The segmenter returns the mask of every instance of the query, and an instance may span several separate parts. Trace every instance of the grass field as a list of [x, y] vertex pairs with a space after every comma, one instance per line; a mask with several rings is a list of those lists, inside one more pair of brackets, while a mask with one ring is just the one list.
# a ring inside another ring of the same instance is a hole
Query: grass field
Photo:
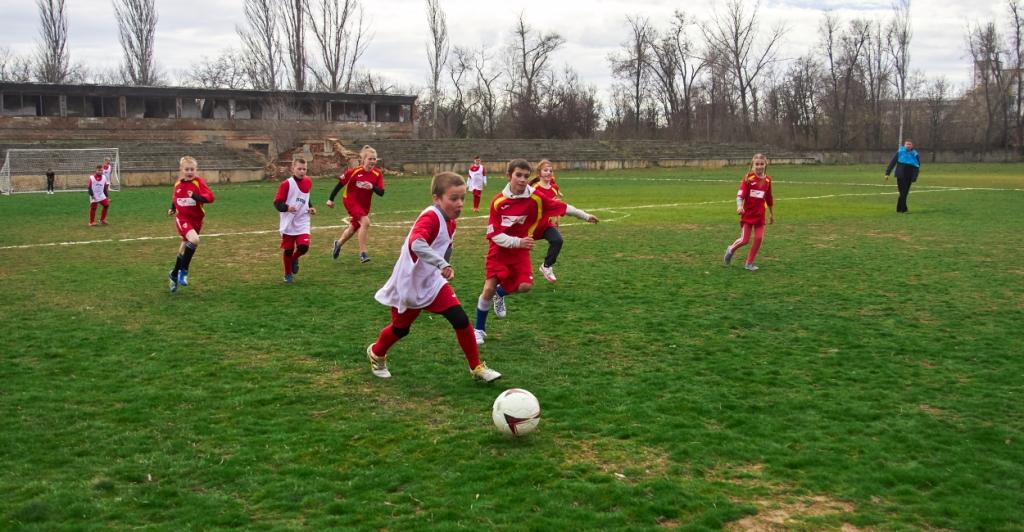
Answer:
[[[1024, 528], [1024, 280], [1024, 165], [928, 165], [910, 195], [908, 216], [895, 214], [895, 184], [882, 185], [881, 167], [772, 167], [777, 217], [767, 233], [755, 273], [742, 270], [743, 249], [730, 268], [722, 265], [722, 251], [738, 234], [733, 196], [743, 168], [564, 173], [558, 178], [570, 202], [603, 218], [595, 227], [568, 218], [556, 285], [539, 278], [534, 291], [508, 298], [509, 319], [491, 319], [481, 357], [506, 376], [494, 386], [473, 382], [445, 319], [424, 315], [391, 353], [392, 380], [372, 377], [364, 353], [389, 315], [372, 297], [386, 279], [413, 218], [430, 201], [426, 178], [390, 178], [385, 197], [375, 199], [369, 263], [360, 265], [353, 244], [334, 262], [328, 248], [341, 226], [341, 212], [321, 207], [334, 183], [316, 180], [313, 250], [293, 285], [282, 284], [273, 183], [215, 186], [201, 246], [191, 267], [190, 286], [170, 295], [165, 282], [178, 244], [167, 210], [170, 187], [129, 189], [114, 194], [108, 227], [88, 228], [86, 193], [0, 197], [0, 351], [0, 529], [209, 528], [512, 529], [906, 529], [1017, 530]], [[452, 284], [470, 315], [482, 284], [485, 219], [466, 208], [457, 233]], [[539, 397], [544, 415], [538, 431], [521, 441], [503, 438], [490, 423], [491, 402], [506, 387], [524, 387]], [[492, 176], [487, 193], [498, 192], [501, 178]]]

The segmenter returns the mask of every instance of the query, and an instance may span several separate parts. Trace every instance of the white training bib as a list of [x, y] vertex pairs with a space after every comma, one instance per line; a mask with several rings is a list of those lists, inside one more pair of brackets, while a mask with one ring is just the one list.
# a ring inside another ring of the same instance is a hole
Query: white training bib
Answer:
[[[396, 308], [400, 313], [412, 308], [423, 308], [429, 306], [434, 300], [438, 293], [447, 282], [442, 276], [440, 270], [422, 260], [413, 261], [410, 249], [412, 229], [403, 244], [399, 258], [396, 262], [391, 276], [382, 288], [376, 292], [375, 299], [383, 305]], [[443, 257], [452, 241], [452, 236], [448, 232], [444, 216], [435, 205], [424, 210], [420, 216], [432, 212], [437, 216], [440, 227], [438, 234], [429, 247]]]

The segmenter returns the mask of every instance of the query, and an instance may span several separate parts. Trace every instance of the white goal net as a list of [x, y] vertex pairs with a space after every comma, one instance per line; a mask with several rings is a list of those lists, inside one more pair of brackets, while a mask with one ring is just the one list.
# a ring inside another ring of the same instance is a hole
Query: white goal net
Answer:
[[95, 173], [97, 165], [102, 165], [106, 159], [110, 159], [110, 190], [120, 190], [119, 153], [117, 148], [91, 148], [89, 149], [8, 149], [5, 155], [3, 165], [0, 169], [0, 192], [6, 195], [14, 193], [43, 192], [47, 190], [47, 173], [51, 171], [54, 175], [53, 191], [87, 191], [89, 177]]

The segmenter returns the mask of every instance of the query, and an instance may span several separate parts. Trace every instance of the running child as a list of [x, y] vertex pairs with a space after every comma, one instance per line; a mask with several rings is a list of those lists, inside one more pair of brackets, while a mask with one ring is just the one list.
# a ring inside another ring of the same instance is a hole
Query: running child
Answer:
[[593, 223], [598, 223], [598, 218], [568, 204], [538, 195], [528, 184], [531, 168], [530, 163], [522, 159], [515, 159], [508, 164], [507, 172], [508, 184], [490, 203], [488, 224], [486, 236], [489, 241], [489, 247], [485, 262], [486, 279], [477, 303], [475, 334], [477, 344], [483, 344], [486, 336], [486, 319], [492, 303], [497, 318], [504, 318], [507, 313], [503, 297], [509, 294], [529, 291], [533, 284], [533, 275], [530, 252], [534, 245], [533, 233], [542, 221], [553, 216], [569, 215]]
[[766, 174], [768, 161], [762, 153], [756, 153], [752, 159], [752, 170], [742, 179], [737, 195], [737, 212], [740, 216], [741, 234], [739, 238], [726, 248], [724, 259], [725, 265], [729, 265], [733, 255], [739, 248], [747, 244], [753, 232], [754, 238], [746, 260], [745, 269], [751, 271], [755, 271], [759, 268], [753, 263], [763, 240], [765, 228], [765, 209], [766, 205], [769, 213], [768, 224], [774, 224], [773, 200], [771, 186], [771, 177]]
[[110, 182], [104, 173], [102, 165], [97, 165], [95, 173], [89, 179], [89, 186], [88, 191], [90, 199], [89, 226], [96, 226], [95, 216], [97, 205], [102, 205], [100, 224], [107, 225], [107, 216], [110, 204], [109, 195], [109, 186]]
[[358, 242], [360, 262], [364, 263], [369, 261], [367, 243], [370, 224], [369, 214], [373, 195], [384, 196], [384, 183], [382, 170], [376, 167], [378, 159], [376, 150], [366, 144], [360, 152], [361, 166], [349, 168], [339, 179], [326, 204], [329, 208], [333, 208], [335, 204], [334, 200], [337, 194], [343, 187], [342, 201], [350, 217], [350, 223], [338, 239], [333, 242], [332, 257], [338, 259], [342, 246], [356, 233]]
[[473, 212], [479, 212], [479, 207], [483, 188], [486, 187], [487, 181], [486, 169], [481, 162], [480, 155], [474, 157], [474, 163], [469, 167], [467, 183], [468, 189], [472, 194], [473, 198]]
[[[553, 271], [553, 266], [557, 260], [564, 241], [558, 229], [558, 217], [552, 217], [541, 221], [532, 236], [536, 240], [545, 239], [548, 243], [548, 250], [539, 269], [545, 279], [552, 283], [558, 281]], [[553, 166], [551, 162], [545, 159], [537, 163], [538, 176], [531, 179], [530, 184], [534, 189], [534, 193], [556, 201], [561, 194], [558, 186], [554, 181]]]
[[214, 202], [214, 195], [204, 180], [196, 174], [197, 162], [192, 156], [185, 156], [179, 160], [179, 177], [173, 185], [172, 202], [167, 214], [175, 217], [176, 230], [182, 238], [174, 267], [168, 274], [170, 293], [176, 292], [179, 286], [189, 286], [188, 275], [191, 261], [200, 243], [200, 235], [205, 215], [203, 205]]
[[469, 365], [471, 375], [478, 380], [489, 382], [499, 379], [502, 375], [479, 360], [479, 350], [467, 316], [449, 283], [454, 276], [454, 270], [449, 262], [457, 219], [464, 204], [466, 185], [462, 177], [452, 172], [442, 172], [434, 176], [431, 184], [433, 204], [422, 211], [404, 242], [391, 276], [386, 283], [375, 295], [377, 301], [391, 308], [391, 323], [382, 329], [376, 342], [366, 347], [372, 373], [381, 378], [392, 377], [387, 365], [387, 353], [393, 345], [408, 334], [411, 326], [423, 310], [444, 316], [452, 326]]
[[299, 258], [308, 252], [310, 245], [310, 216], [316, 214], [316, 209], [310, 206], [311, 179], [306, 175], [307, 163], [304, 158], [295, 158], [292, 164], [290, 177], [281, 182], [273, 201], [280, 214], [279, 230], [282, 236], [280, 248], [283, 249], [284, 283], [292, 283], [299, 270]]

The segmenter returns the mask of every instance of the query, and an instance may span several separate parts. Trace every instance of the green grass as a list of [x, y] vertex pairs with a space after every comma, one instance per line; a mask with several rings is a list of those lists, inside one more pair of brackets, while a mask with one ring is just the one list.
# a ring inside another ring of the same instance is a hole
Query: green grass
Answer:
[[[910, 215], [895, 214], [895, 185], [881, 186], [881, 167], [774, 167], [777, 224], [769, 227], [755, 274], [741, 269], [745, 248], [730, 267], [721, 266], [722, 251], [739, 233], [733, 199], [742, 168], [563, 173], [558, 179], [570, 202], [603, 218], [597, 226], [568, 225], [554, 286], [540, 279], [532, 292], [508, 298], [509, 320], [491, 319], [482, 357], [506, 376], [494, 387], [473, 382], [447, 322], [426, 314], [391, 352], [392, 380], [372, 377], [363, 352], [389, 317], [372, 296], [387, 278], [412, 219], [429, 201], [426, 178], [389, 178], [386, 197], [375, 199], [369, 264], [359, 265], [352, 244], [333, 262], [328, 251], [342, 214], [325, 208], [314, 218], [313, 249], [294, 285], [282, 285], [272, 183], [217, 186], [190, 277], [193, 285], [169, 295], [165, 280], [178, 244], [166, 211], [170, 187], [130, 189], [114, 194], [109, 227], [88, 228], [85, 193], [0, 197], [0, 321], [0, 529], [115, 528], [617, 529], [748, 527], [995, 530], [1024, 529], [1024, 254], [1024, 227], [1018, 207], [1024, 195], [1024, 165], [930, 165], [910, 194]], [[466, 209], [456, 240], [453, 286], [470, 315], [483, 281], [484, 219]], [[526, 387], [540, 399], [544, 417], [537, 432], [522, 440], [506, 440], [490, 425], [490, 403], [505, 387]], [[334, 183], [317, 179], [313, 199], [321, 206]]]

